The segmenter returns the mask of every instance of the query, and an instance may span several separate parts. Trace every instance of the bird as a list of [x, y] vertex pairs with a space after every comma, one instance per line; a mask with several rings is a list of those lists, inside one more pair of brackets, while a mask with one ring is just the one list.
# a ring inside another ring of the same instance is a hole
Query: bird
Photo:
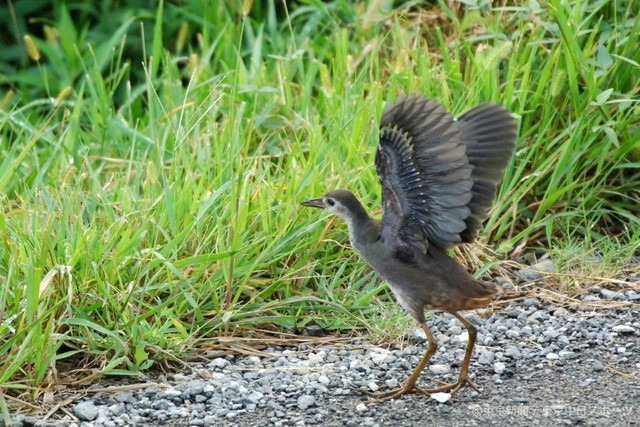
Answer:
[[[458, 312], [488, 306], [501, 289], [496, 285], [476, 279], [447, 252], [456, 245], [474, 242], [496, 196], [497, 185], [513, 155], [516, 143], [516, 125], [511, 112], [502, 105], [491, 102], [480, 103], [455, 119], [436, 99], [419, 94], [400, 95], [385, 107], [380, 120], [378, 145], [375, 157], [375, 164], [382, 190], [382, 219], [372, 218], [355, 195], [344, 189], [333, 190], [321, 197], [303, 201], [302, 206], [320, 208], [343, 219], [346, 223], [352, 248], [387, 284], [398, 302], [418, 323], [426, 335], [427, 347], [423, 356], [408, 379], [398, 388], [377, 393], [358, 389], [372, 398], [371, 402], [390, 400], [409, 393], [431, 394], [437, 392], [448, 392], [452, 395], [466, 385], [480, 392], [468, 376], [469, 365], [477, 335], [477, 328]], [[449, 313], [461, 322], [468, 332], [468, 341], [457, 381], [436, 388], [424, 389], [415, 386], [418, 378], [437, 349], [438, 343], [426, 323], [425, 310], [436, 310]]]

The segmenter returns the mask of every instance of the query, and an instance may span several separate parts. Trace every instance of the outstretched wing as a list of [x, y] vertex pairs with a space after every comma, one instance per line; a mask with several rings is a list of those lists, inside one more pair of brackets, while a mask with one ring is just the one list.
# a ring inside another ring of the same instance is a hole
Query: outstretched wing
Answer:
[[432, 244], [446, 249], [458, 243], [471, 242], [477, 235], [495, 196], [496, 186], [514, 150], [516, 135], [516, 126], [507, 109], [492, 103], [482, 104], [466, 112], [456, 121], [436, 100], [420, 95], [401, 96], [385, 108], [382, 116], [380, 142], [376, 156], [376, 167], [382, 186], [383, 210], [382, 239], [399, 239], [424, 251]]
[[473, 196], [472, 167], [467, 156], [467, 148], [459, 125], [437, 100], [411, 94], [407, 96], [399, 96], [395, 102], [387, 106], [382, 114], [380, 143], [376, 155], [376, 167], [382, 186], [383, 210], [382, 239], [398, 238], [424, 251], [432, 243], [445, 249], [463, 241], [461, 235], [467, 227], [466, 220], [472, 215], [468, 205]]
[[467, 147], [467, 156], [471, 165], [473, 166], [472, 175], [474, 182], [472, 189], [472, 198], [468, 205], [472, 213], [466, 220], [467, 227], [461, 235], [462, 241], [468, 243], [473, 241], [482, 227], [482, 222], [488, 217], [488, 213], [496, 193], [496, 186], [502, 177], [502, 173], [512, 156], [515, 147], [516, 135], [516, 125], [508, 110], [502, 106], [492, 103], [483, 103], [469, 110], [458, 118], [463, 139]]

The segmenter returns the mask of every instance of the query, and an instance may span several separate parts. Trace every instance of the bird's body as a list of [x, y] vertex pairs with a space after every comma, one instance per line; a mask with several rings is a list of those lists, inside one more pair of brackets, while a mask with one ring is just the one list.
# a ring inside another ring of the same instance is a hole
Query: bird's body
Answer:
[[[392, 235], [385, 240], [381, 238], [382, 221], [363, 215], [359, 221], [354, 221], [348, 226], [351, 245], [358, 255], [377, 272], [388, 285], [403, 308], [411, 314], [420, 323], [425, 321], [424, 309], [440, 309], [447, 306], [447, 311], [457, 311], [483, 307], [487, 305], [498, 290], [494, 285], [480, 281], [474, 278], [458, 263], [437, 246], [430, 246], [425, 254]], [[353, 203], [360, 203], [351, 193], [346, 194], [345, 190], [336, 190], [344, 198], [353, 198]], [[453, 276], [457, 280], [450, 280]]]
[[[427, 335], [429, 346], [423, 358], [403, 387], [376, 396], [385, 399], [397, 397], [408, 392], [456, 391], [466, 383], [473, 385], [467, 378], [467, 371], [476, 335], [475, 327], [456, 312], [487, 306], [498, 290], [494, 285], [474, 279], [465, 269], [446, 253], [447, 248], [474, 241], [495, 195], [496, 185], [513, 151], [515, 143], [515, 125], [507, 109], [487, 102], [470, 110], [455, 121], [437, 101], [420, 96], [410, 95], [400, 97], [386, 108], [381, 119], [381, 136], [376, 158], [376, 166], [382, 187], [383, 219], [372, 219], [356, 197], [348, 190], [334, 190], [319, 198], [306, 201], [302, 205], [322, 208], [344, 219], [348, 227], [351, 244], [360, 257], [370, 265], [390, 287], [399, 302], [419, 323]], [[469, 332], [469, 340], [458, 382], [440, 388], [425, 391], [414, 386], [418, 376], [437, 348], [437, 344], [425, 323], [424, 309], [438, 309], [451, 313], [463, 323]]]

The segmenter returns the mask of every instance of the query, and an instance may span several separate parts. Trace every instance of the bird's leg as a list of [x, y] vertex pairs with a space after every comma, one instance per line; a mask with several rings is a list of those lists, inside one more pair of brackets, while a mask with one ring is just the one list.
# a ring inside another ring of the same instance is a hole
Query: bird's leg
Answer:
[[360, 388], [355, 390], [375, 398], [376, 399], [368, 401], [368, 403], [374, 403], [393, 399], [408, 393], [416, 392], [425, 394], [427, 392], [415, 386], [416, 383], [419, 376], [437, 349], [437, 341], [425, 323], [420, 323], [420, 327], [425, 331], [428, 342], [428, 346], [422, 358], [409, 378], [405, 382], [402, 387], [388, 391], [379, 393], [374, 393]]
[[456, 312], [449, 312], [464, 324], [468, 332], [468, 340], [464, 357], [459, 376], [457, 382], [445, 385], [437, 388], [426, 390], [424, 391], [431, 393], [448, 391], [452, 394], [456, 393], [461, 388], [466, 384], [470, 386], [476, 391], [480, 392], [476, 385], [468, 379], [468, 371], [471, 355], [476, 341], [477, 333], [477, 329], [465, 318]]

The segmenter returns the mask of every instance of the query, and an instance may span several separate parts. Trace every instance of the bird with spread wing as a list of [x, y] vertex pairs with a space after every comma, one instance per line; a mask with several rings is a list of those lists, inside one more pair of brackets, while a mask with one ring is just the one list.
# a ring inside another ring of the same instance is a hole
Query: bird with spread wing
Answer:
[[[497, 184], [514, 151], [516, 136], [516, 125], [508, 109], [493, 103], [483, 103], [467, 111], [456, 120], [436, 100], [420, 95], [401, 95], [384, 109], [380, 124], [380, 139], [375, 162], [382, 189], [383, 215], [381, 220], [371, 218], [357, 198], [348, 190], [334, 190], [319, 198], [306, 201], [301, 205], [321, 208], [344, 219], [348, 227], [352, 247], [387, 283], [401, 306], [415, 318], [426, 334], [428, 345], [424, 355], [411, 375], [400, 388], [379, 393], [360, 390], [380, 400], [392, 399], [407, 393], [457, 392], [465, 383], [478, 390], [468, 377], [469, 364], [477, 333], [476, 328], [458, 311], [487, 307], [499, 290], [495, 285], [475, 279], [445, 251], [459, 244], [472, 242], [477, 236], [495, 197]], [[437, 342], [425, 322], [424, 309], [444, 310], [460, 320], [467, 330], [469, 338], [457, 382], [430, 389], [421, 389], [414, 384], [436, 350]]]

